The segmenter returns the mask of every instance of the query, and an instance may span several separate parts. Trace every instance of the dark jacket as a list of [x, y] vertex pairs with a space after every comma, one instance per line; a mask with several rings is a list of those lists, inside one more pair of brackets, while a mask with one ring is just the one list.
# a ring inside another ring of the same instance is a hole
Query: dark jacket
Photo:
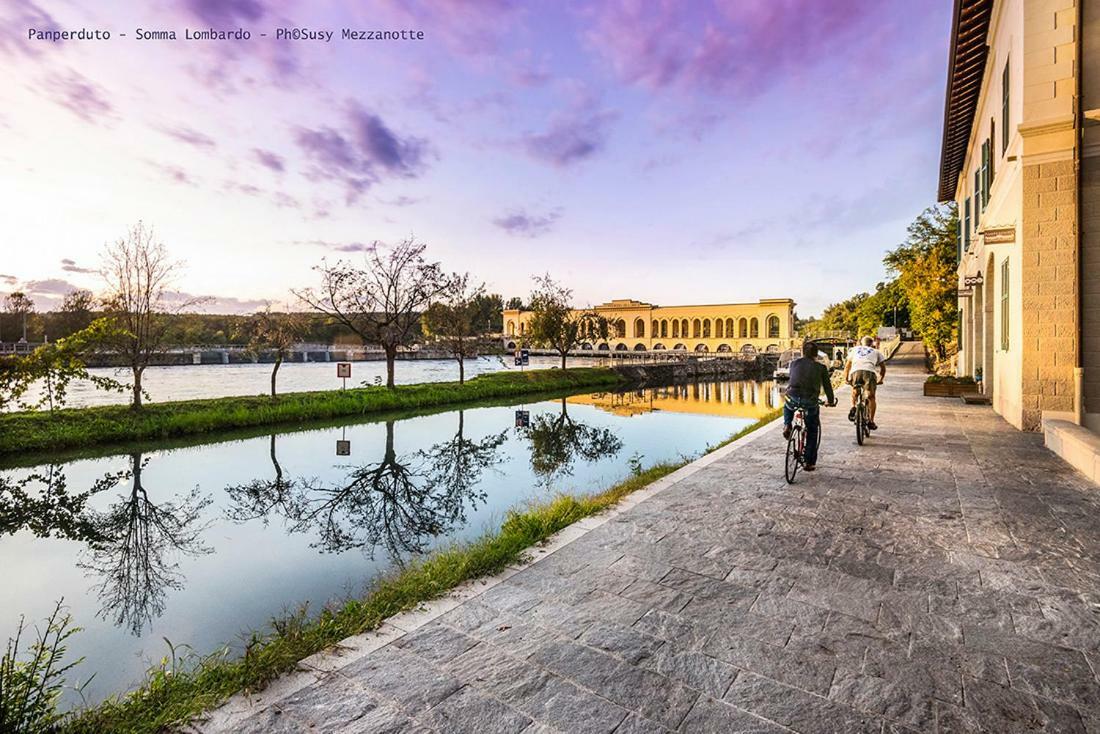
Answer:
[[823, 388], [830, 404], [835, 400], [829, 372], [826, 366], [815, 360], [806, 357], [802, 357], [791, 362], [789, 369], [789, 383], [786, 391], [787, 395], [804, 402], [816, 402]]

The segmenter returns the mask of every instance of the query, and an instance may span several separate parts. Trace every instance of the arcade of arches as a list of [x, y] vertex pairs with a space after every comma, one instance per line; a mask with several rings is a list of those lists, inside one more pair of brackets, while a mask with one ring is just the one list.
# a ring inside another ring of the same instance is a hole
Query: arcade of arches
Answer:
[[[598, 305], [591, 310], [608, 321], [610, 331], [608, 341], [592, 340], [584, 343], [581, 349], [599, 351], [650, 351], [673, 350], [703, 352], [739, 352], [746, 353], [782, 351], [791, 347], [794, 336], [794, 301], [790, 299], [763, 299], [755, 303], [743, 303], [673, 306], [658, 306], [629, 299], [621, 299]], [[511, 349], [521, 342], [527, 333], [527, 324], [532, 315], [529, 311], [505, 310], [503, 314], [504, 345]]]

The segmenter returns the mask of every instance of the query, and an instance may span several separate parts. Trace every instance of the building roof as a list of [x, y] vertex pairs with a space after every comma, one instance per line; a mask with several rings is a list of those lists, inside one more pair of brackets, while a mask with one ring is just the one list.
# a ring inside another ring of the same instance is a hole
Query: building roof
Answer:
[[958, 179], [964, 164], [988, 55], [986, 40], [990, 22], [993, 0], [955, 0], [954, 5], [949, 63], [946, 92], [938, 200], [942, 202], [954, 199]]

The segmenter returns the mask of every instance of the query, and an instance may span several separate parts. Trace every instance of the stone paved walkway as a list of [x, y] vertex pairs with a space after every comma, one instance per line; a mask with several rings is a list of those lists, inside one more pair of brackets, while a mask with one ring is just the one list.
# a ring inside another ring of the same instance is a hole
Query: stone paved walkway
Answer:
[[782, 440], [774, 428], [416, 630], [250, 712], [231, 727], [236, 731], [655, 732], [670, 730], [715, 732], [1100, 731], [1100, 492], [1042, 447], [1040, 436], [1018, 433], [986, 408], [921, 396], [919, 355], [910, 351], [895, 358], [882, 391], [881, 430], [858, 448], [844, 409], [826, 410], [820, 469], [789, 486], [782, 480]]

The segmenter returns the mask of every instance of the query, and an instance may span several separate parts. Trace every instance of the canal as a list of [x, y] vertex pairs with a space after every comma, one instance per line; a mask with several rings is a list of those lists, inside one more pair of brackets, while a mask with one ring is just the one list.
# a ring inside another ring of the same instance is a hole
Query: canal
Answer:
[[[627, 477], [632, 467], [697, 456], [780, 404], [776, 387], [770, 382], [710, 382], [616, 393], [585, 393], [559, 399], [462, 409], [271, 434], [184, 447], [157, 447], [60, 463], [0, 468], [0, 636], [11, 636], [20, 617], [40, 621], [61, 597], [82, 631], [69, 641], [69, 656], [86, 658], [72, 673], [74, 683], [94, 677], [82, 693], [89, 704], [134, 685], [149, 664], [170, 652], [166, 640], [179, 649], [206, 655], [228, 641], [238, 646], [247, 630], [264, 628], [271, 619], [307, 604], [310, 610], [362, 593], [372, 578], [442, 544], [471, 539], [498, 527], [508, 509], [561, 492], [591, 492]], [[79, 701], [69, 692], [66, 706]]]

